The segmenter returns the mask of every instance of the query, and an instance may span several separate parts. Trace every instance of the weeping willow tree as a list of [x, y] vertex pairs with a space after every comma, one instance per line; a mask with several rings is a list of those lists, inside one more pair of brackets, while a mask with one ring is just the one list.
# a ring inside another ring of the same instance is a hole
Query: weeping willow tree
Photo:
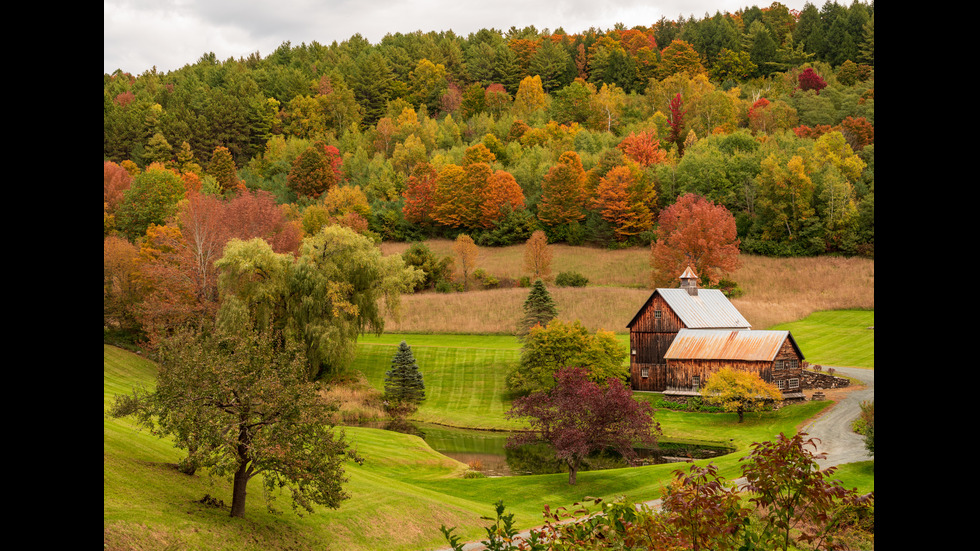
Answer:
[[346, 228], [328, 225], [318, 233], [304, 240], [298, 257], [276, 253], [261, 238], [248, 241], [233, 240], [227, 245], [223, 258], [217, 262], [221, 295], [218, 322], [223, 328], [240, 331], [274, 331], [282, 335], [283, 344], [298, 343], [305, 352], [308, 376], [312, 379], [341, 372], [349, 366], [355, 356], [357, 336], [368, 331], [379, 335], [383, 330], [386, 310], [397, 314], [402, 293], [409, 292], [422, 275], [416, 268], [406, 267], [399, 255], [385, 257], [369, 239]]

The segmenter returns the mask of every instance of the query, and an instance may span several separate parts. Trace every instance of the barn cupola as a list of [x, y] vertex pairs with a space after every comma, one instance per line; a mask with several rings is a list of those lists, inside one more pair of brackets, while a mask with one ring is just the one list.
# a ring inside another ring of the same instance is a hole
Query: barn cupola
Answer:
[[697, 281], [698, 277], [690, 266], [688, 266], [684, 273], [679, 276], [681, 283], [680, 288], [687, 290], [688, 294], [692, 296], [698, 296], [698, 286]]

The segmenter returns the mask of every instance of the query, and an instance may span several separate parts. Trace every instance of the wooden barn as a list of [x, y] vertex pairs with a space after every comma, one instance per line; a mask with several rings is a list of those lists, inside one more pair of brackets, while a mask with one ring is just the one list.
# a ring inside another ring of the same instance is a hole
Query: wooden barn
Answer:
[[655, 290], [629, 323], [631, 381], [633, 390], [664, 391], [695, 394], [710, 373], [726, 366], [758, 372], [765, 381], [776, 383], [786, 394], [799, 392], [803, 356], [791, 335], [784, 331], [750, 331], [751, 326], [720, 290], [698, 288], [696, 275], [690, 267], [680, 276], [681, 288]]
[[774, 384], [783, 392], [784, 398], [793, 397], [801, 392], [803, 354], [789, 331], [715, 330], [681, 329], [665, 354], [668, 374], [667, 392], [696, 393], [711, 374], [727, 366], [737, 370], [757, 373], [763, 380]]
[[697, 278], [690, 266], [680, 277], [681, 288], [659, 288], [655, 290], [629, 323], [631, 352], [630, 356], [632, 388], [636, 390], [665, 391], [672, 379], [667, 369], [665, 354], [681, 329], [724, 329], [747, 330], [752, 327], [719, 289], [698, 289]]

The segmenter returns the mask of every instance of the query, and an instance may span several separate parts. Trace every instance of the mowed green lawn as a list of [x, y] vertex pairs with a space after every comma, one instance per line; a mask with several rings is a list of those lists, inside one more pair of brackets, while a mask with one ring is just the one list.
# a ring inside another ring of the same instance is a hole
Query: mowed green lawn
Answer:
[[874, 368], [874, 310], [845, 310], [817, 312], [800, 321], [775, 326], [770, 329], [789, 330], [801, 348], [808, 363], [831, 366]]

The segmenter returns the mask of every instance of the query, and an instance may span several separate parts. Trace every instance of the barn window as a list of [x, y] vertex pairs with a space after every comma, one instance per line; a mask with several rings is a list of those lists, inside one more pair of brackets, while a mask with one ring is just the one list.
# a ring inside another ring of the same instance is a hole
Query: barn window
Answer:
[[693, 376], [692, 379], [692, 386], [694, 390], [698, 390], [700, 386], [700, 376]]
[[791, 369], [795, 369], [799, 368], [799, 361], [796, 359], [791, 359], [793, 360], [788, 360], [789, 366], [787, 366]]
[[641, 377], [644, 378], [648, 378], [649, 374], [649, 369], [648, 367], [645, 367], [641, 368]]
[[783, 369], [783, 361], [779, 360], [775, 360], [774, 362], [774, 366], [773, 366], [775, 370], [779, 370]]
[[658, 309], [654, 311], [654, 316], [656, 320], [658, 320], [662, 319], [662, 311], [659, 309]]
[[778, 380], [780, 381], [777, 381], [777, 388], [780, 390], [784, 390], [786, 387], [786, 381], [782, 380]]
[[799, 379], [795, 378], [793, 378], [789, 380], [789, 388], [799, 388]]

